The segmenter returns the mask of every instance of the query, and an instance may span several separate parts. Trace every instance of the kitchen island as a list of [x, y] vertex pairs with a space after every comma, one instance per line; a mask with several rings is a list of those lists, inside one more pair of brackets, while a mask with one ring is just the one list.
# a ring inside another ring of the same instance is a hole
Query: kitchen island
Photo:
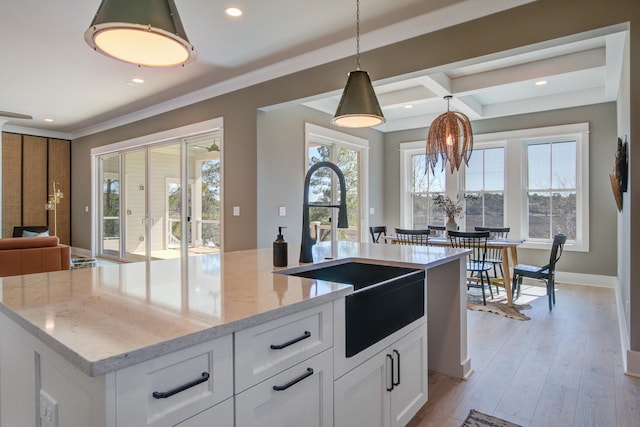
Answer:
[[[274, 273], [270, 248], [191, 257], [187, 260], [158, 261], [2, 278], [0, 284], [0, 425], [45, 425], [52, 419], [62, 426], [182, 425], [187, 426], [207, 425], [204, 420], [217, 419], [217, 425], [249, 425], [238, 406], [260, 403], [260, 388], [269, 378], [289, 387], [287, 371], [312, 360], [318, 364], [310, 382], [315, 398], [321, 401], [316, 414], [319, 425], [333, 425], [333, 375], [334, 356], [334, 334], [340, 327], [334, 306], [354, 291], [351, 285]], [[426, 269], [427, 293], [426, 318], [411, 324], [414, 329], [428, 324], [428, 369], [465, 379], [472, 372], [466, 352], [466, 304], [464, 290], [464, 252], [445, 248], [343, 243], [337, 248], [315, 245], [313, 265], [296, 266], [297, 253], [291, 253], [288, 270], [296, 271], [348, 261]], [[302, 324], [305, 331], [293, 354], [258, 363], [258, 345], [264, 340], [281, 340]], [[193, 368], [198, 376], [185, 390], [175, 391], [176, 378], [193, 378]], [[396, 340], [407, 331], [400, 331], [388, 339]]]

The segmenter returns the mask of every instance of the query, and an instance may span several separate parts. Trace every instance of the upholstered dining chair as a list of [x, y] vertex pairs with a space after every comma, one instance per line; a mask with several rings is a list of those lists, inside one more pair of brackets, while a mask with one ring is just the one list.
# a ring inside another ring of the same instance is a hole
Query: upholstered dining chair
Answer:
[[[490, 263], [493, 267], [494, 278], [504, 277], [504, 274], [502, 264], [502, 248], [487, 248], [487, 256], [485, 262]], [[510, 227], [490, 227], [476, 226], [474, 231], [488, 231], [490, 234], [489, 239], [506, 239], [510, 230]], [[499, 288], [496, 283], [496, 293], [499, 294]], [[500, 271], [500, 275], [498, 275], [498, 267]], [[505, 284], [507, 287], [509, 284]]]
[[486, 243], [490, 233], [486, 231], [474, 232], [462, 232], [449, 230], [448, 234], [452, 247], [457, 248], [471, 249], [471, 253], [468, 256], [466, 267], [469, 276], [467, 279], [467, 289], [473, 287], [482, 289], [483, 304], [486, 305], [485, 284], [488, 288], [492, 299], [493, 299], [493, 293], [490, 284], [489, 271], [493, 268], [491, 264], [486, 262], [486, 254], [487, 252]]
[[[380, 243], [380, 237], [382, 236], [386, 236], [386, 232], [387, 230], [386, 226], [370, 226], [369, 229], [372, 238], [372, 242], [375, 243]], [[386, 243], [386, 241], [384, 238], [382, 243]]]
[[427, 229], [407, 229], [395, 228], [396, 238], [396, 243], [402, 245], [428, 245], [428, 240], [431, 230]]
[[519, 297], [522, 280], [525, 277], [542, 280], [546, 283], [547, 293], [549, 305], [549, 311], [553, 310], [551, 305], [555, 305], [555, 267], [562, 254], [564, 245], [566, 242], [566, 235], [557, 233], [554, 237], [550, 255], [549, 263], [541, 267], [522, 264], [518, 264], [513, 268], [512, 291], [515, 299]]

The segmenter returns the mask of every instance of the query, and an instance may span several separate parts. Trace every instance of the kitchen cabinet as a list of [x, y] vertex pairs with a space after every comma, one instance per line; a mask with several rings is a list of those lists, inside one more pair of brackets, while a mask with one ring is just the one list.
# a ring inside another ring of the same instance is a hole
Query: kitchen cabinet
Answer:
[[236, 395], [236, 427], [261, 427], [265, 426], [296, 427], [303, 425], [307, 427], [333, 427], [333, 391], [332, 350], [329, 349], [282, 372]]
[[235, 348], [236, 426], [299, 426], [303, 419], [305, 426], [329, 427], [333, 425], [333, 316], [332, 303], [325, 304], [239, 331], [235, 335]]
[[115, 378], [115, 390], [118, 426], [151, 426], [155, 427], [173, 426], [229, 398], [233, 396], [233, 359], [231, 334], [204, 343], [159, 357], [116, 371]]
[[234, 426], [234, 399], [230, 398], [176, 425], [175, 427], [230, 427]]
[[300, 362], [333, 346], [333, 339], [332, 332], [333, 318], [332, 303], [325, 304], [292, 314], [235, 332], [235, 389], [238, 393]]
[[404, 426], [427, 401], [427, 330], [424, 323], [335, 381], [334, 390], [335, 427], [362, 425], [374, 427]]

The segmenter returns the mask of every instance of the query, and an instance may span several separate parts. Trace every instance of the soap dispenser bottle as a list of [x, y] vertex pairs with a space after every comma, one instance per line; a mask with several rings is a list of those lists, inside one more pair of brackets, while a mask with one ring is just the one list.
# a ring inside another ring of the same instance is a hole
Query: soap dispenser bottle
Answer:
[[278, 227], [278, 234], [276, 239], [273, 243], [273, 265], [276, 267], [286, 267], [288, 263], [288, 243], [284, 239], [282, 232], [282, 229], [287, 227]]

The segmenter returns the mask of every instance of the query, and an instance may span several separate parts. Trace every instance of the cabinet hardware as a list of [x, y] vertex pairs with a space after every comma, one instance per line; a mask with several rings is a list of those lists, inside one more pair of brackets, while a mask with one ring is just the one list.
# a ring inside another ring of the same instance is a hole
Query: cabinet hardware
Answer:
[[278, 350], [283, 349], [298, 342], [310, 337], [311, 335], [310, 331], [305, 331], [303, 335], [292, 340], [284, 343], [282, 344], [271, 344], [270, 347], [271, 349]]
[[395, 384], [394, 379], [394, 361], [393, 357], [389, 354], [386, 354], [387, 359], [390, 360], [391, 366], [391, 387], [386, 387], [386, 390], [390, 392], [393, 390]]
[[307, 368], [306, 372], [304, 374], [297, 378], [284, 385], [280, 386], [273, 386], [273, 390], [278, 391], [283, 391], [310, 376], [313, 375], [314, 372], [312, 368]]
[[[396, 350], [394, 348], [393, 353], [397, 354], [396, 355], [397, 359], [397, 382], [393, 382], [393, 386], [397, 386], [400, 385], [400, 353]], [[393, 380], [393, 374], [392, 376], [392, 382]]]
[[156, 399], [160, 399], [167, 398], [193, 387], [197, 385], [205, 382], [209, 379], [210, 375], [208, 372], [203, 372], [200, 378], [165, 392], [161, 392], [153, 391], [152, 396]]

